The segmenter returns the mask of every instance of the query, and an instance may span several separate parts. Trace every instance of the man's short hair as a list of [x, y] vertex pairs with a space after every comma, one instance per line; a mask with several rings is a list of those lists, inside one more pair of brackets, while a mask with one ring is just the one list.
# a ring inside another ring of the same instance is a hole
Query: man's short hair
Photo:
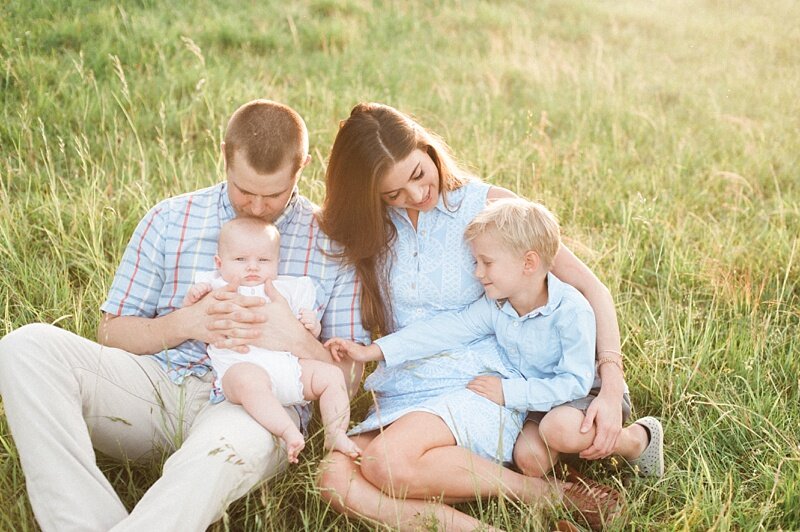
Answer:
[[548, 269], [551, 267], [560, 245], [560, 229], [556, 218], [547, 208], [538, 203], [519, 198], [508, 198], [494, 201], [478, 214], [466, 227], [464, 237], [469, 242], [489, 230], [495, 229], [495, 237], [508, 249], [524, 254], [528, 251], [535, 251]]
[[224, 141], [224, 151], [226, 163], [231, 166], [234, 154], [238, 152], [255, 171], [262, 174], [271, 174], [281, 169], [287, 164], [292, 164], [294, 173], [300, 169], [308, 153], [308, 136], [305, 123], [297, 112], [285, 105], [265, 99], [259, 99], [244, 104], [234, 112], [227, 125]]

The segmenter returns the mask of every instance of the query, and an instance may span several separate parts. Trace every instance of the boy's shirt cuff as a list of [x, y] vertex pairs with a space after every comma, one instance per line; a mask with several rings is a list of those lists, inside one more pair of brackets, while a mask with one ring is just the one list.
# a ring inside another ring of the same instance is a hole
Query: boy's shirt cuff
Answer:
[[404, 361], [402, 356], [403, 350], [402, 342], [392, 338], [396, 335], [389, 335], [376, 339], [373, 343], [379, 346], [383, 354], [385, 365], [389, 367], [395, 366], [400, 364]]
[[529, 411], [529, 403], [527, 395], [528, 389], [528, 383], [526, 379], [522, 378], [514, 378], [512, 379], [504, 379], [501, 381], [503, 389], [504, 399], [506, 408], [517, 411], [524, 412]]

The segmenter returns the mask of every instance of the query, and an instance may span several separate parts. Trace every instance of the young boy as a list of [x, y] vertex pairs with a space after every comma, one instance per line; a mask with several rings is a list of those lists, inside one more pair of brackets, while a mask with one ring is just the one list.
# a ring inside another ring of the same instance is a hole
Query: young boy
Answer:
[[[494, 201], [467, 226], [465, 234], [477, 262], [475, 274], [484, 286], [485, 296], [459, 312], [441, 314], [428, 321], [415, 323], [368, 346], [336, 338], [326, 342], [334, 358], [340, 359], [344, 354], [357, 361], [384, 360], [388, 367], [464, 344], [493, 333], [506, 354], [508, 367], [520, 373], [518, 378], [504, 379], [492, 376], [479, 376], [469, 383], [468, 388], [493, 402], [529, 415], [513, 453], [515, 463], [526, 475], [541, 476], [552, 468], [560, 452], [577, 452], [589, 446], [594, 438], [594, 432], [580, 434], [580, 427], [590, 401], [580, 405], [576, 401], [586, 397], [595, 383], [595, 318], [590, 305], [576, 289], [562, 282], [549, 272], [560, 244], [560, 230], [554, 216], [541, 205], [521, 199]], [[616, 451], [634, 464], [643, 450], [633, 444], [633, 435], [625, 433], [630, 427], [622, 432]], [[660, 423], [651, 454], [663, 464]]]
[[[234, 404], [239, 404], [265, 428], [285, 442], [289, 462], [297, 464], [299, 452], [306, 446], [303, 436], [282, 406], [296, 405], [319, 399], [321, 413], [326, 433], [325, 446], [355, 457], [361, 450], [345, 434], [349, 421], [349, 400], [342, 372], [336, 366], [312, 359], [300, 359], [287, 352], [272, 351], [252, 346], [245, 354], [229, 349], [221, 349], [208, 345], [208, 354], [216, 375], [215, 388]], [[272, 282], [307, 329], [317, 338], [322, 326], [313, 309], [316, 299], [316, 289], [310, 277], [277, 277], [280, 243], [280, 236], [275, 226], [261, 219], [244, 217], [234, 219], [224, 224], [219, 235], [218, 252], [214, 259], [217, 271], [199, 273], [194, 279], [199, 282], [191, 287], [184, 300], [184, 306], [193, 305], [214, 289], [238, 281], [240, 294], [266, 298], [264, 283]]]

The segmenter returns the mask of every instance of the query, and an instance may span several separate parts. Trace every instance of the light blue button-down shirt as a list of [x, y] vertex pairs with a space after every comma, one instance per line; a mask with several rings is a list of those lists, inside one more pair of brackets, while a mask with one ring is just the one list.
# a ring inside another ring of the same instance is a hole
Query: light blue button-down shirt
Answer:
[[502, 382], [506, 407], [519, 411], [549, 411], [552, 407], [587, 396], [595, 377], [595, 320], [593, 311], [587, 300], [573, 287], [548, 274], [548, 300], [546, 304], [520, 317], [508, 301], [493, 301], [484, 296], [460, 312], [445, 312], [426, 320], [416, 322], [398, 332], [377, 340], [384, 354], [386, 366], [390, 368], [456, 346], [465, 345], [479, 338], [494, 335], [503, 350], [509, 369], [517, 373], [516, 377], [504, 378]]

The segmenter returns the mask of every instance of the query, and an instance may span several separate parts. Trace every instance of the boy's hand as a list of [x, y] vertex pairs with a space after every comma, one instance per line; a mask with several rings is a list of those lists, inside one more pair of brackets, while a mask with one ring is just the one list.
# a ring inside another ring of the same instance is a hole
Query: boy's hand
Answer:
[[369, 346], [363, 346], [353, 341], [340, 338], [333, 338], [325, 342], [324, 346], [328, 348], [334, 360], [340, 362], [346, 357], [359, 362], [376, 361], [383, 360], [383, 354], [380, 348], [376, 343]]
[[301, 309], [298, 318], [305, 328], [310, 331], [315, 338], [318, 338], [321, 332], [321, 322], [317, 318], [316, 312], [310, 309]]
[[501, 406], [505, 405], [502, 383], [502, 379], [500, 377], [488, 376], [479, 376], [472, 380], [467, 386], [468, 389], [492, 401]]

